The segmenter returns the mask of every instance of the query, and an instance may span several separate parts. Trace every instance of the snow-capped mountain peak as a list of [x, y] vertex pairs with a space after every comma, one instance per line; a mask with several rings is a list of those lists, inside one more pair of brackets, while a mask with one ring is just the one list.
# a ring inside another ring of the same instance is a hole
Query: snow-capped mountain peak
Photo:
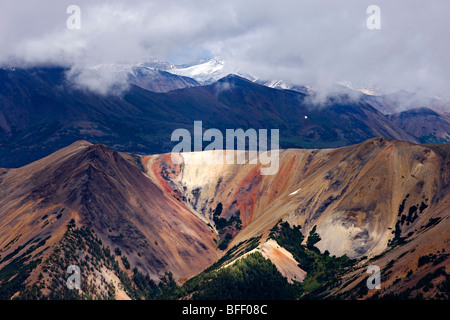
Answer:
[[214, 58], [201, 63], [185, 67], [177, 67], [171, 70], [168, 70], [168, 72], [178, 75], [192, 78], [202, 84], [208, 84], [212, 83], [229, 74], [225, 68], [225, 62], [220, 59]]

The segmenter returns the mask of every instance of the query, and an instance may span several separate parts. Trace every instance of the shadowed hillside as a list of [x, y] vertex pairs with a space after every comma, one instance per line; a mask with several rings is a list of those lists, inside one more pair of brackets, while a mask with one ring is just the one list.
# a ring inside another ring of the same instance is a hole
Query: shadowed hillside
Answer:
[[[275, 89], [260, 85], [231, 74], [210, 85], [175, 90], [165, 93], [152, 92], [131, 84], [128, 91], [122, 92], [118, 90], [115, 95], [102, 95], [78, 89], [65, 79], [67, 70], [60, 68], [0, 70], [0, 167], [19, 167], [41, 158], [78, 140], [82, 140], [109, 145], [116, 151], [124, 151], [140, 154], [169, 153], [176, 144], [170, 140], [174, 129], [185, 128], [192, 132], [194, 121], [203, 120], [203, 129], [216, 128], [223, 132], [227, 129], [280, 129], [280, 144], [282, 148], [317, 148], [338, 147], [357, 143], [379, 136], [412, 142], [419, 141], [395, 125], [385, 116], [363, 100], [352, 99], [344, 95], [331, 98], [320, 104], [314, 102], [313, 98], [300, 92]], [[136, 83], [145, 87], [140, 81], [145, 81], [139, 78]], [[160, 85], [165, 86], [162, 79]]]

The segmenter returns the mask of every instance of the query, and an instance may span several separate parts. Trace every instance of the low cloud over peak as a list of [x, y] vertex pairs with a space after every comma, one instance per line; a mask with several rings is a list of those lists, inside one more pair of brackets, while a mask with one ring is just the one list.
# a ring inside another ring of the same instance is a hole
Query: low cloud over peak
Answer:
[[[355, 0], [335, 1], [243, 1], [233, 0], [222, 3], [204, 0], [164, 2], [158, 1], [98, 1], [94, 3], [83, 0], [76, 3], [65, 1], [4, 1], [0, 6], [0, 62], [4, 65], [26, 66], [51, 64], [68, 66], [76, 70], [85, 84], [104, 88], [98, 82], [88, 79], [89, 73], [81, 70], [103, 63], [136, 63], [152, 56], [177, 64], [201, 59], [210, 56], [221, 56], [232, 69], [267, 79], [281, 79], [292, 83], [315, 85], [325, 90], [342, 81], [367, 84], [389, 90], [424, 90], [434, 95], [446, 96], [450, 78], [449, 44], [446, 40], [450, 24], [447, 15], [450, 4], [445, 0], [397, 2], [383, 0], [376, 3]], [[366, 11], [370, 4], [377, 4], [381, 10], [381, 29], [369, 30], [365, 24], [369, 16]], [[65, 23], [70, 14], [66, 13], [67, 7], [74, 4], [81, 8], [81, 29], [69, 30]], [[113, 83], [124, 79], [106, 79]]]

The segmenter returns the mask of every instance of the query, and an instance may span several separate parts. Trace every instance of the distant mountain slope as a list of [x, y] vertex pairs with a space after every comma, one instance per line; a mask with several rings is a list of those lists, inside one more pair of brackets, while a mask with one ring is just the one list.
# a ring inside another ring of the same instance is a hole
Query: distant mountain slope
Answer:
[[171, 66], [167, 64], [154, 62], [155, 63], [142, 63], [137, 65], [117, 64], [103, 64], [90, 68], [91, 71], [96, 72], [99, 77], [125, 80], [129, 83], [136, 85], [144, 89], [154, 92], [168, 92], [168, 91], [200, 85], [197, 81], [192, 78], [181, 76], [169, 72], [166, 70], [170, 70]]
[[450, 117], [446, 114], [440, 113], [427, 108], [417, 108], [389, 115], [389, 119], [399, 127], [414, 136], [423, 143], [446, 143], [450, 142]]
[[168, 72], [164, 71], [155, 71], [141, 68], [134, 71], [132, 75], [131, 73], [128, 78], [129, 82], [138, 86], [144, 89], [155, 92], [166, 92], [179, 89], [201, 85], [197, 81], [191, 78], [180, 76], [174, 75]]
[[429, 97], [428, 95], [415, 92], [410, 92], [403, 90], [387, 94], [373, 95], [365, 95], [363, 99], [384, 114], [389, 114], [398, 113], [407, 110], [425, 108], [431, 109], [435, 111], [444, 113], [450, 111], [450, 102], [443, 98]]
[[211, 85], [180, 89], [164, 93], [155, 93], [132, 85], [123, 96], [112, 95], [106, 96], [78, 90], [65, 80], [65, 70], [56, 68], [22, 70], [0, 70], [0, 167], [18, 167], [47, 155], [77, 140], [87, 139], [95, 143], [104, 143], [119, 151], [127, 151], [140, 154], [170, 152], [175, 144], [170, 140], [173, 130], [184, 127], [192, 132], [194, 120], [202, 120], [204, 129], [213, 128], [222, 129], [279, 129], [281, 148], [298, 147], [315, 148], [336, 147], [358, 143], [373, 137], [380, 136], [413, 142], [418, 140], [396, 126], [385, 116], [365, 102], [342, 96], [331, 98], [325, 103], [318, 105], [307, 95], [289, 90], [279, 90], [260, 85], [236, 76], [228, 76]]

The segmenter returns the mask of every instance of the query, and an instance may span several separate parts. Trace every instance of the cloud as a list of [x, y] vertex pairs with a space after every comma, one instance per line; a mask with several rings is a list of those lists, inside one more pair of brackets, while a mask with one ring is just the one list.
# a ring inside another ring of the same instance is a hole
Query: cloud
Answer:
[[126, 73], [115, 72], [111, 69], [105, 68], [101, 70], [89, 68], [80, 68], [73, 66], [66, 74], [66, 78], [73, 83], [77, 89], [87, 89], [102, 95], [115, 95], [119, 96], [126, 92], [129, 87]]
[[[89, 73], [82, 70], [101, 63], [134, 63], [153, 57], [180, 63], [205, 58], [206, 54], [223, 58], [231, 68], [266, 79], [280, 79], [299, 84], [312, 84], [327, 92], [337, 82], [346, 80], [392, 90], [415, 90], [419, 88], [435, 95], [446, 96], [450, 81], [450, 60], [448, 56], [450, 44], [446, 41], [450, 23], [447, 14], [450, 8], [450, 2], [443, 0], [429, 2], [416, 0], [405, 2], [384, 0], [375, 2], [362, 0], [324, 1], [289, 1], [233, 0], [221, 2], [206, 0], [184, 1], [86, 1], [29, 1], [4, 1], [0, 6], [0, 63], [27, 66], [38, 64], [58, 64], [72, 67], [78, 75], [74, 79], [92, 87], [105, 88], [100, 82], [89, 80]], [[381, 9], [381, 30], [370, 30], [366, 27], [367, 7], [376, 3]], [[81, 30], [66, 29], [67, 7], [76, 3], [81, 9]], [[105, 87], [123, 79], [105, 79]]]
[[235, 89], [234, 88], [234, 84], [227, 82], [218, 82], [214, 84], [214, 91], [216, 96], [220, 95], [222, 93], [227, 91]]

